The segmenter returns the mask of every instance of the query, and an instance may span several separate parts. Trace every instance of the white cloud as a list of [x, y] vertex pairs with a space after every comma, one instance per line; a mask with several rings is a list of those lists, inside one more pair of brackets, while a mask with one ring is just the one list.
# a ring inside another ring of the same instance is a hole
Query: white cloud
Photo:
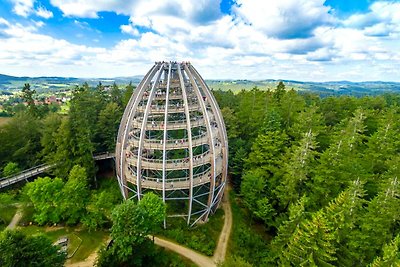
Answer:
[[90, 29], [90, 25], [86, 22], [77, 20], [74, 20], [74, 24], [78, 26], [79, 28], [87, 30]]
[[[203, 0], [199, 1], [181, 0], [160, 1], [152, 0], [129, 0], [125, 1], [109, 0], [51, 0], [52, 4], [60, 9], [65, 16], [97, 18], [100, 11], [109, 11], [130, 16], [129, 22], [125, 25], [120, 25], [121, 32], [126, 33], [123, 40], [117, 40], [114, 46], [102, 49], [100, 41], [93, 46], [76, 45], [65, 40], [60, 40], [40, 32], [41, 22], [32, 21], [28, 24], [13, 25], [0, 17], [0, 74], [3, 69], [11, 72], [19, 70], [19, 75], [101, 76], [108, 77], [144, 74], [155, 60], [190, 60], [206, 78], [235, 78], [258, 79], [268, 78], [310, 80], [327, 80], [348, 79], [363, 80], [377, 78], [399, 80], [399, 71], [393, 70], [400, 67], [400, 52], [398, 48], [400, 37], [400, 11], [395, 3], [383, 1], [372, 4], [369, 11], [363, 14], [354, 15], [342, 21], [332, 15], [331, 9], [323, 5], [324, 0], [288, 0], [284, 1], [272, 0], [267, 1], [241, 0], [232, 9], [232, 14], [221, 14], [219, 5], [221, 1]], [[74, 23], [83, 30], [91, 29], [90, 25], [76, 19]]]
[[67, 16], [83, 17], [90, 18], [97, 18], [97, 12], [101, 10], [108, 10], [108, 8], [116, 4], [115, 1], [99, 0], [100, 1], [94, 0], [50, 0], [50, 2], [53, 6], [57, 7]]
[[18, 15], [26, 18], [32, 14], [34, 14], [39, 17], [46, 19], [53, 17], [53, 13], [45, 8], [45, 7], [40, 5], [35, 9], [34, 7], [36, 0], [10, 0], [13, 4], [14, 5], [13, 10], [14, 13]]
[[376, 36], [378, 37], [383, 36], [387, 36], [391, 33], [395, 31], [395, 27], [394, 29], [393, 25], [390, 25], [381, 22], [371, 26], [367, 27], [365, 27], [364, 31], [365, 35], [370, 36]]
[[100, 11], [109, 11], [132, 16], [134, 21], [140, 25], [147, 20], [148, 16], [159, 15], [173, 17], [181, 17], [186, 20], [189, 20], [193, 22], [201, 23], [214, 20], [219, 17], [221, 13], [219, 8], [220, 0], [200, 0], [196, 1], [186, 0], [171, 0], [167, 1], [151, 0], [128, 0], [124, 1], [112, 0], [50, 0], [52, 5], [59, 8], [66, 16], [70, 16], [92, 18], [97, 18]]
[[369, 12], [362, 14], [356, 14], [351, 16], [347, 19], [343, 21], [343, 26], [361, 29], [365, 29], [365, 34], [371, 36], [375, 36], [379, 37], [384, 36], [388, 36], [392, 34], [400, 32], [400, 2], [379, 1], [372, 4], [369, 8]]
[[44, 26], [46, 24], [42, 21], [33, 21], [34, 24], [36, 28], [40, 28]]
[[3, 18], [1, 16], [0, 19], [0, 25], [2, 25], [9, 26], [9, 22]]
[[334, 58], [337, 51], [333, 49], [331, 49], [324, 47], [311, 52], [307, 53], [307, 60], [312, 61], [330, 61]]
[[10, 1], [14, 4], [13, 11], [14, 13], [20, 16], [26, 17], [32, 12], [34, 4], [34, 0], [12, 0]]
[[137, 28], [136, 28], [131, 25], [121, 25], [120, 28], [122, 32], [129, 34], [133, 36], [139, 36], [139, 32]]
[[53, 17], [53, 13], [45, 8], [46, 7], [40, 6], [36, 9], [36, 15], [43, 18], [48, 19]]
[[238, 0], [237, 5], [233, 8], [236, 15], [259, 30], [263, 31], [266, 35], [283, 39], [292, 38], [302, 38], [312, 36], [313, 30], [319, 26], [327, 24], [332, 24], [335, 20], [329, 13], [330, 8], [324, 5], [325, 0], [288, 0], [284, 1], [278, 0], [261, 1], [255, 0]]

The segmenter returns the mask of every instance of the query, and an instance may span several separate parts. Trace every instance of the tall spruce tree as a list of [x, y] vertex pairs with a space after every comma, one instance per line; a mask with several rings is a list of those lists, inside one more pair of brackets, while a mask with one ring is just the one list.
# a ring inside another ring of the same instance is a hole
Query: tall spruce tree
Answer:
[[396, 226], [400, 219], [400, 187], [398, 177], [393, 177], [388, 180], [386, 186], [384, 186], [377, 196], [372, 199], [368, 205], [367, 210], [360, 220], [360, 226], [358, 230], [352, 232], [349, 238], [349, 250], [353, 258], [353, 261], [358, 265], [365, 265], [372, 261], [375, 256], [379, 254], [380, 249], [382, 248], [383, 244], [387, 243], [392, 239], [395, 232]]
[[373, 262], [368, 266], [373, 267], [393, 267], [400, 266], [400, 235], [398, 235], [389, 243], [384, 245], [382, 251], [383, 249], [383, 256], [381, 257], [379, 256], [375, 258]]
[[307, 184], [310, 177], [310, 173], [313, 167], [313, 163], [317, 154], [316, 149], [317, 145], [314, 135], [310, 129], [300, 141], [298, 145], [292, 147], [292, 151], [289, 155], [283, 167], [284, 173], [281, 184], [277, 188], [277, 194], [283, 207], [287, 207], [291, 203], [296, 202], [308, 189], [309, 185]]

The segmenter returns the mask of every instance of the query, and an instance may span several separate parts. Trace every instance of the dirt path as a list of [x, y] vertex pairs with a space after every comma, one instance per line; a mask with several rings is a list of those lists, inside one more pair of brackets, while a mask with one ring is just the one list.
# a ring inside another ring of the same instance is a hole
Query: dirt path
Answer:
[[219, 263], [224, 262], [229, 239], [232, 226], [232, 213], [229, 201], [229, 190], [230, 190], [229, 186], [225, 192], [222, 204], [225, 214], [225, 218], [223, 227], [221, 233], [219, 237], [217, 246], [213, 257], [208, 257], [201, 254], [195, 251], [178, 244], [159, 238], [155, 237], [155, 243], [160, 246], [164, 247], [177, 253], [189, 259], [199, 266], [202, 267], [215, 267]]
[[[224, 262], [225, 258], [232, 226], [232, 213], [230, 204], [229, 199], [229, 192], [230, 188], [228, 186], [222, 201], [222, 206], [225, 213], [224, 218], [225, 216], [224, 224], [221, 233], [219, 237], [217, 246], [213, 257], [208, 257], [186, 247], [158, 237], [154, 237], [155, 244], [168, 249], [179, 254], [184, 257], [189, 259], [199, 266], [202, 267], [216, 267], [218, 263]], [[97, 256], [97, 251], [89, 256], [85, 261], [74, 263], [72, 264], [67, 262], [65, 266], [72, 267], [90, 267], [94, 265], [95, 260]]]
[[229, 186], [228, 186], [225, 192], [224, 197], [222, 201], [222, 206], [224, 210], [225, 216], [224, 224], [220, 235], [216, 249], [213, 256], [213, 259], [215, 263], [222, 263], [225, 259], [227, 249], [229, 241], [229, 239], [232, 227], [232, 213], [230, 204], [229, 199], [229, 190], [230, 190]]
[[199, 266], [203, 267], [215, 267], [216, 265], [212, 259], [212, 258], [203, 255], [193, 250], [172, 242], [156, 237], [155, 238], [155, 244], [162, 247], [166, 248], [179, 254], [184, 257], [189, 259]]
[[11, 221], [7, 227], [7, 229], [14, 229], [16, 227], [23, 215], [23, 212], [19, 206], [18, 207], [18, 208], [14, 216]]

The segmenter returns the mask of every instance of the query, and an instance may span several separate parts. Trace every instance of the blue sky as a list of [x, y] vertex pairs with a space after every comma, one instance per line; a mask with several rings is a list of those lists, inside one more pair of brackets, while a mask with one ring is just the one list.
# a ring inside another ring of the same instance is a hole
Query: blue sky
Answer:
[[167, 1], [140, 0], [0, 0], [0, 73], [19, 76], [51, 76], [108, 77], [142, 75], [157, 61], [164, 60], [190, 61], [206, 79], [291, 79], [307, 81], [326, 81], [341, 80], [364, 81], [369, 80], [400, 81], [400, 1], [386, 0], [233, 0], [171, 0]]

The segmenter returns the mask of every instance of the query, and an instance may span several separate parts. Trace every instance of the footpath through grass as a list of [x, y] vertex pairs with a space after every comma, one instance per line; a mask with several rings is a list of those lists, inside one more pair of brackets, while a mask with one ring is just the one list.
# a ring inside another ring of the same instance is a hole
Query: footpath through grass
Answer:
[[15, 214], [18, 208], [19, 203], [16, 196], [17, 192], [15, 191], [11, 191], [7, 193], [0, 193], [0, 231], [4, 230], [8, 225], [11, 221]]
[[11, 221], [17, 210], [17, 207], [12, 205], [6, 205], [2, 206], [0, 203], [0, 231], [4, 230], [8, 225]]
[[209, 221], [206, 223], [197, 225], [191, 228], [189, 228], [185, 220], [181, 218], [168, 218], [167, 223], [167, 229], [162, 231], [160, 235], [165, 238], [190, 248], [204, 254], [208, 256], [212, 256], [214, 252], [217, 245], [218, 239], [224, 223], [224, 212], [221, 207], [215, 214], [209, 216]]

